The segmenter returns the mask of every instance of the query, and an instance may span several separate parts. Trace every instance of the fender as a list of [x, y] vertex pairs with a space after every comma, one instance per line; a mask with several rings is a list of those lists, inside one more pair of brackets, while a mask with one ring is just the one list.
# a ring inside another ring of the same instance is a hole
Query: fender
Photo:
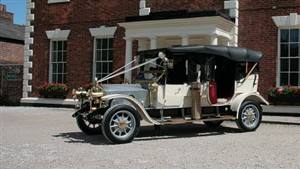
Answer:
[[155, 120], [152, 119], [143, 106], [139, 101], [132, 97], [127, 95], [119, 94], [113, 94], [111, 95], [107, 95], [102, 97], [102, 100], [107, 101], [114, 99], [124, 99], [130, 102], [132, 105], [138, 112], [142, 118], [144, 120], [148, 122], [149, 123], [156, 125], [161, 125], [160, 123]]
[[88, 102], [87, 102], [83, 103], [83, 104], [79, 110], [72, 115], [73, 118], [75, 118], [81, 114], [85, 112], [88, 112], [90, 109], [90, 103]]
[[[232, 99], [232, 101], [230, 103], [230, 108], [232, 111], [239, 112], [237, 111], [239, 110], [242, 103], [246, 100], [250, 100], [259, 102], [260, 104], [269, 105], [268, 101], [267, 101], [260, 95], [258, 95], [260, 94], [256, 92], [254, 93], [245, 93], [238, 95]], [[237, 119], [238, 117], [238, 113], [236, 115]]]

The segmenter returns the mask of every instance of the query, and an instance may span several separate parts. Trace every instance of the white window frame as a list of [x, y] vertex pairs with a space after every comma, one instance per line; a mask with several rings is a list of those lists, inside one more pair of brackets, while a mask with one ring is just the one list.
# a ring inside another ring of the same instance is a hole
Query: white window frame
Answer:
[[49, 67], [48, 78], [49, 82], [53, 82], [52, 71], [52, 49], [53, 41], [65, 41], [66, 44], [67, 42], [67, 40], [71, 31], [70, 30], [66, 30], [56, 29], [54, 30], [49, 30], [45, 32], [47, 36], [47, 37], [50, 41], [49, 50]]
[[[103, 63], [110, 64], [110, 62], [112, 67], [113, 65], [113, 56], [110, 60], [102, 61], [104, 60], [98, 61], [96, 59], [97, 55], [97, 51], [101, 51], [104, 49], [98, 49], [97, 46], [97, 40], [110, 39], [113, 41], [114, 40], [113, 37], [106, 37], [96, 38], [95, 36], [94, 40], [93, 57], [93, 81], [97, 80], [95, 79], [99, 73], [97, 73], [97, 63], [102, 62], [103, 65]], [[107, 51], [111, 50], [113, 54], [113, 46], [109, 46], [109, 42], [108, 44], [108, 48], [103, 50], [109, 50]], [[112, 72], [104, 72], [108, 74]], [[113, 71], [113, 68], [112, 69]]]
[[296, 13], [290, 13], [289, 15], [281, 16], [274, 16], [272, 17], [274, 24], [278, 27], [277, 44], [277, 52], [276, 77], [276, 85], [277, 87], [281, 86], [280, 84], [281, 76], [280, 78], [281, 68], [281, 64], [280, 60], [281, 56], [281, 30], [284, 29], [300, 29], [300, 15]]
[[[67, 41], [65, 40], [50, 40], [50, 48], [49, 52], [50, 50], [49, 65], [49, 82], [51, 83], [55, 82], [53, 80], [53, 65], [51, 64], [56, 63], [58, 63], [67, 64], [67, 60], [59, 62], [52, 62], [52, 59], [53, 55], [52, 57], [53, 49], [52, 51], [53, 47], [53, 43], [56, 42], [63, 41], [61, 42], [67, 43]], [[62, 80], [63, 82], [62, 83], [66, 84], [67, 82], [68, 81], [64, 81], [64, 77], [67, 77], [67, 71], [65, 70], [65, 66], [63, 66], [62, 71], [63, 69], [64, 73], [55, 73], [57, 74], [61, 74], [63, 75]], [[64, 53], [67, 53], [67, 49], [62, 50], [66, 52]], [[63, 54], [62, 57], [64, 57]]]
[[[93, 68], [92, 77], [92, 81], [95, 82], [96, 74], [96, 57], [97, 39], [110, 39], [114, 40], [114, 35], [117, 29], [117, 27], [107, 27], [103, 25], [102, 26], [94, 28], [89, 28], [90, 33], [93, 38]], [[113, 46], [112, 48], [112, 53], [113, 51]]]
[[[282, 45], [281, 38], [281, 30], [289, 30], [289, 33], [288, 42], [284, 42], [283, 44], [287, 44], [288, 46], [288, 56], [286, 57], [282, 57], [285, 59], [299, 59], [298, 67], [298, 71], [292, 71], [290, 70], [291, 68], [290, 61], [289, 64], [289, 69], [288, 71], [283, 71], [283, 73], [288, 73], [288, 81], [290, 84], [290, 74], [293, 73], [298, 73], [298, 86], [300, 86], [300, 28], [296, 28], [290, 27], [292, 28], [282, 28], [278, 29], [278, 55], [277, 60], [278, 64], [277, 69], [277, 74], [278, 78], [277, 82], [277, 86], [281, 86], [280, 81], [281, 83], [281, 72], [282, 74], [281, 67], [281, 58], [282, 60], [281, 53], [281, 43]], [[298, 56], [290, 56], [290, 44], [292, 43], [299, 44], [298, 47]], [[290, 30], [292, 30], [293, 29], [297, 29], [298, 31], [298, 42], [291, 42], [290, 37]]]
[[48, 0], [48, 4], [59, 3], [70, 2], [70, 0]]

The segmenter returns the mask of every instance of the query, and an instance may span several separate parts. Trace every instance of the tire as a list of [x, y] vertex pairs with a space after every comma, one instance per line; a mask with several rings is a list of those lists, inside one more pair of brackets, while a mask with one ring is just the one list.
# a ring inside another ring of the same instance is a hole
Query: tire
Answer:
[[95, 120], [90, 120], [86, 119], [81, 115], [80, 115], [76, 117], [76, 121], [79, 128], [82, 132], [88, 135], [98, 135], [102, 134], [101, 125], [101, 123], [97, 122], [93, 121]]
[[236, 121], [237, 124], [240, 129], [247, 132], [250, 131], [255, 131], [259, 126], [261, 122], [262, 118], [262, 109], [259, 103], [254, 101], [246, 101], [242, 103], [238, 112], [238, 118]]
[[204, 124], [209, 127], [214, 128], [216, 128], [220, 126], [223, 122], [223, 120], [219, 120], [217, 121], [204, 121]]
[[112, 143], [119, 144], [127, 143], [132, 142], [132, 141], [137, 134], [138, 134], [140, 126], [140, 120], [139, 115], [137, 111], [131, 107], [127, 105], [118, 105], [113, 107], [106, 111], [103, 118], [102, 128], [102, 132], [106, 139]]

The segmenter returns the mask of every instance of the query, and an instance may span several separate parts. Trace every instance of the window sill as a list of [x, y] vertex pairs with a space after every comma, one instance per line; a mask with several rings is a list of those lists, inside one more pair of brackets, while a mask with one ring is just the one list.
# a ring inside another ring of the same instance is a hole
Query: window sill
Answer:
[[71, 2], [69, 1], [71, 0], [48, 0], [48, 4], [59, 3]]

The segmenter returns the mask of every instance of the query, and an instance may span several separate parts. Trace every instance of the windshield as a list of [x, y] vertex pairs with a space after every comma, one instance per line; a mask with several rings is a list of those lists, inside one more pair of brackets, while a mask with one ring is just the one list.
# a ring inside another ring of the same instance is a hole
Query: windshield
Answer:
[[[141, 67], [137, 70], [137, 75], [135, 79], [136, 81], [141, 82], [145, 81], [146, 82], [151, 81], [156, 82], [160, 81], [163, 77], [165, 72], [166, 72], [164, 62], [160, 59], [155, 60], [157, 61], [151, 62]], [[141, 57], [138, 62], [140, 64], [144, 63], [151, 60], [153, 58], [143, 58]]]

